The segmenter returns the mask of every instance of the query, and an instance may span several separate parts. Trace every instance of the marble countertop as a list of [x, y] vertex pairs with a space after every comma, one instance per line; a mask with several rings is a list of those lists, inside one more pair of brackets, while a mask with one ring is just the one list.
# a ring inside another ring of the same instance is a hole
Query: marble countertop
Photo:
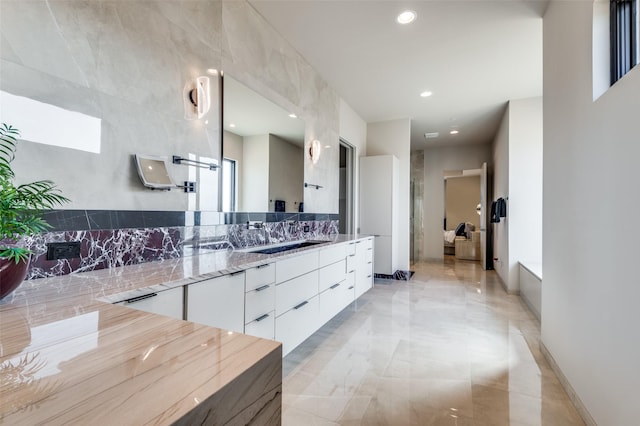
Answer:
[[[9, 424], [58, 424], [81, 423], [110, 424], [161, 424], [172, 423], [195, 411], [202, 401], [209, 399], [234, 379], [263, 359], [281, 356], [281, 343], [117, 306], [111, 303], [144, 294], [196, 282], [293, 256], [302, 251], [318, 250], [328, 245], [323, 244], [269, 255], [246, 252], [218, 251], [182, 258], [42, 279], [25, 281], [13, 294], [0, 301], [0, 421]], [[350, 241], [362, 237], [340, 235], [326, 241], [330, 244]]]

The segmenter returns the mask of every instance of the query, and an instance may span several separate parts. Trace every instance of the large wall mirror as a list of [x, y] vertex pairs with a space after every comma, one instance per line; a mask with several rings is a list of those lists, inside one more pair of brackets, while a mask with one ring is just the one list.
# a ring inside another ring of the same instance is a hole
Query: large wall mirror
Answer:
[[304, 172], [304, 132], [305, 126], [303, 121], [226, 74], [223, 78], [223, 164], [221, 176], [222, 200], [222, 210], [226, 212], [234, 211], [263, 212], [299, 212], [304, 210], [303, 198]]

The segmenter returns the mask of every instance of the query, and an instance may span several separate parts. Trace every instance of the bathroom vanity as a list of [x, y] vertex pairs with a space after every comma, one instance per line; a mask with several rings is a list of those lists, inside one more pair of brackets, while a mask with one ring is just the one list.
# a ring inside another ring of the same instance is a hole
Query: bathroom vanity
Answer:
[[0, 368], [2, 376], [0, 395], [0, 421], [9, 424], [60, 424], [83, 423], [112, 424], [281, 424], [282, 357], [373, 285], [373, 242], [371, 237], [360, 238], [337, 236], [332, 241], [274, 254], [222, 251], [175, 259], [24, 282], [14, 294], [0, 303]]

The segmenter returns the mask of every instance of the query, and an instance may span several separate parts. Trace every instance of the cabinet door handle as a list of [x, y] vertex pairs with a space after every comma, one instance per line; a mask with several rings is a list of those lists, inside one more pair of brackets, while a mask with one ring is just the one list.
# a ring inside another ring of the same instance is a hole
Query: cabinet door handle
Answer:
[[354, 288], [354, 286], [350, 286], [349, 288], [348, 286], [348, 290], [350, 290]]
[[260, 269], [263, 268], [268, 267], [271, 265], [269, 264], [262, 264], [264, 265], [260, 265], [256, 267], [256, 269]]
[[295, 306], [293, 309], [296, 310], [302, 307], [307, 304], [308, 304], [308, 301], [305, 301]]
[[232, 276], [236, 276], [245, 272], [246, 271], [242, 270], [240, 271], [234, 272], [228, 275]]
[[368, 264], [372, 264], [371, 260], [369, 263], [368, 261]]
[[368, 275], [367, 278], [371, 278], [372, 276], [373, 275]]
[[355, 254], [351, 254], [351, 255], [348, 256], [350, 257], [355, 257], [356, 255]]
[[259, 292], [264, 290], [270, 287], [270, 285], [265, 285], [261, 286], [255, 289], [256, 292]]
[[333, 285], [328, 288], [333, 289], [334, 289], [338, 287], [338, 285], [339, 287], [341, 283], [337, 283]]
[[372, 250], [371, 246], [370, 248], [366, 249], [368, 250]]
[[257, 322], [259, 322], [269, 317], [269, 314], [264, 314], [254, 320]]
[[126, 303], [134, 303], [146, 299], [157, 296], [157, 293], [151, 293], [145, 295], [132, 298], [128, 299], [125, 300]]

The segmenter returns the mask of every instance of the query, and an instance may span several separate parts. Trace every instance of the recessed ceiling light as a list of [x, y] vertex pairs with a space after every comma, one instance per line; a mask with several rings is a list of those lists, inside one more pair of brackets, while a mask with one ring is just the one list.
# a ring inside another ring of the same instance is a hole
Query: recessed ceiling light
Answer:
[[424, 137], [427, 139], [434, 139], [439, 137], [439, 132], [428, 132], [424, 134]]
[[229, 123], [231, 124], [229, 125], [231, 128], [235, 128], [237, 126], [233, 123]]
[[296, 114], [292, 113], [288, 115], [290, 116], [288, 117], [293, 118], [297, 118]]
[[211, 75], [215, 75], [219, 72], [216, 69], [210, 68], [208, 70], [207, 68], [207, 73]]
[[397, 22], [401, 24], [408, 24], [412, 22], [416, 19], [417, 15], [414, 11], [410, 10], [406, 10], [401, 13], [397, 16]]
[[459, 133], [459, 131], [454, 129], [455, 130], [451, 130], [450, 133], [451, 135], [455, 135]]
[[425, 91], [420, 94], [421, 97], [429, 97], [433, 95], [434, 94], [430, 91]]

